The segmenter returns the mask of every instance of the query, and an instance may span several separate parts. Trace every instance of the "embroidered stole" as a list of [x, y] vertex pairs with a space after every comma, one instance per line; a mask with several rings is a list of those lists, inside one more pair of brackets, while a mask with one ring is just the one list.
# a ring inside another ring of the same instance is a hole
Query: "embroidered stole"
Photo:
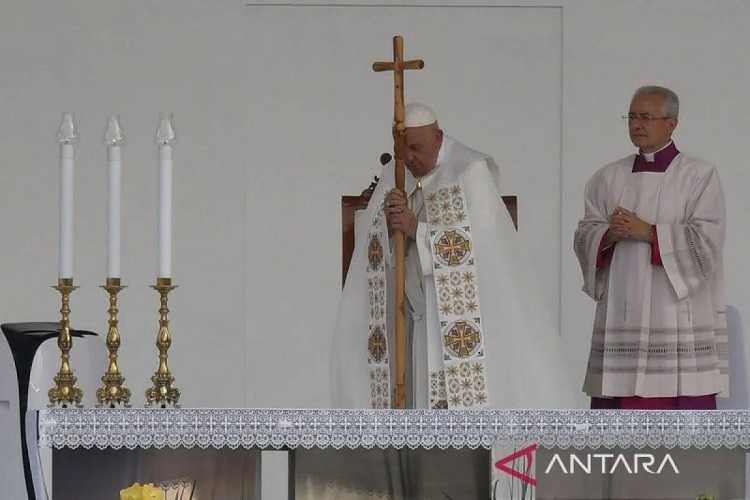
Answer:
[[[480, 307], [477, 266], [475, 260], [471, 228], [464, 191], [458, 183], [425, 194], [424, 200], [427, 211], [430, 243], [433, 260], [433, 277], [437, 298], [437, 311], [426, 311], [426, 321], [433, 321], [436, 315], [439, 324], [442, 359], [428, 359], [430, 388], [430, 409], [478, 408], [488, 406], [487, 378], [485, 365], [486, 357]], [[388, 247], [388, 238], [382, 200], [368, 230], [368, 256], [367, 269], [369, 304], [368, 339], [367, 347], [370, 388], [370, 404], [372, 408], [389, 408], [391, 391], [387, 326], [387, 293], [385, 252]], [[428, 327], [428, 343], [438, 341], [430, 336]]]

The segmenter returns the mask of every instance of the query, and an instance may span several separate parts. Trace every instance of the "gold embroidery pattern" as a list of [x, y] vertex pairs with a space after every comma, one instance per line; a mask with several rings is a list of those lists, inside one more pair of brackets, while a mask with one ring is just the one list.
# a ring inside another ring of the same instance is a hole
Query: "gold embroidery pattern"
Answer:
[[442, 337], [443, 375], [436, 375], [435, 367], [431, 367], [430, 403], [433, 408], [441, 404], [440, 383], [444, 384], [447, 408], [473, 408], [488, 406], [488, 397], [483, 338], [476, 264], [474, 259], [470, 222], [465, 211], [466, 203], [462, 187], [454, 185], [426, 194], [425, 199], [430, 226], [431, 241], [433, 253], [433, 273], [437, 294], [437, 305]]
[[370, 317], [371, 321], [383, 321], [385, 317], [385, 306], [386, 300], [385, 293], [385, 280], [384, 273], [374, 272], [372, 276], [368, 278], [368, 289], [370, 312]]
[[368, 340], [368, 345], [369, 359], [376, 363], [380, 363], [384, 360], [387, 353], [387, 340], [381, 325], [376, 325]]
[[462, 264], [471, 256], [471, 242], [467, 233], [460, 229], [452, 229], [443, 232], [435, 238], [434, 249], [434, 254], [444, 266], [454, 267]]
[[370, 384], [370, 404], [372, 408], [390, 408], [390, 377], [386, 323], [386, 277], [383, 244], [385, 236], [383, 204], [381, 203], [378, 211], [373, 219], [368, 235], [368, 265], [367, 269], [369, 306], [368, 336], [367, 343]]
[[426, 200], [428, 207], [428, 214], [429, 222], [434, 225], [442, 225], [449, 226], [463, 224], [467, 219], [463, 192], [460, 186], [455, 185], [450, 187], [442, 188], [437, 191], [428, 194]]
[[368, 248], [368, 259], [371, 270], [379, 267], [382, 262], [383, 258], [383, 249], [377, 235], [371, 235], [370, 242]]
[[445, 370], [439, 370], [430, 372], [430, 409], [448, 409], [447, 394], [446, 387]]
[[375, 409], [386, 409], [390, 407], [389, 373], [387, 367], [378, 366], [370, 370], [370, 387], [371, 391], [370, 398], [371, 407]]
[[473, 271], [452, 271], [448, 272], [440, 272], [436, 278], [437, 291], [440, 304], [441, 314], [445, 316], [455, 315], [456, 316], [473, 315], [477, 313], [479, 309], [476, 277]]
[[461, 358], [468, 358], [474, 356], [481, 345], [481, 334], [478, 326], [472, 322], [464, 320], [459, 320], [449, 325], [445, 330], [443, 337], [444, 348], [454, 357]]
[[477, 361], [465, 361], [451, 365], [446, 368], [446, 381], [447, 391], [449, 395], [448, 401], [451, 408], [486, 406], [488, 400], [486, 386], [486, 376], [484, 364]]

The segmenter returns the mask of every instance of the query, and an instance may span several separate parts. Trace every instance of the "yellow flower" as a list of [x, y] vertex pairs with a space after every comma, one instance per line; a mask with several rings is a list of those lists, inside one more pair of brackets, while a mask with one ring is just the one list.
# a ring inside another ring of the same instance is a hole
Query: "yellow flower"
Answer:
[[125, 489], [120, 491], [120, 500], [164, 500], [165, 496], [164, 492], [161, 488], [157, 487], [150, 483], [142, 485], [136, 483]]
[[150, 483], [143, 486], [142, 500], [165, 500], [165, 493], [163, 489], [154, 485]]
[[129, 487], [120, 491], [120, 500], [142, 500], [142, 493], [143, 487], [137, 482]]

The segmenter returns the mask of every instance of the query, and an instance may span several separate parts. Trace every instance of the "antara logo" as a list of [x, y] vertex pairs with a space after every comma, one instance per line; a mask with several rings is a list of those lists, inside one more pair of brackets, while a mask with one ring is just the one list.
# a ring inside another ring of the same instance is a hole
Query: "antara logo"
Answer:
[[[537, 486], [537, 482], [535, 478], [529, 474], [533, 465], [534, 454], [537, 448], [538, 444], [534, 444], [523, 449], [517, 451], [503, 458], [495, 463], [496, 468], [513, 477], [520, 480], [525, 484], [533, 486]], [[522, 472], [510, 467], [507, 465], [516, 460], [524, 460], [525, 467], [522, 468]]]
[[[586, 453], [582, 458], [574, 453], [569, 454], [566, 462], [559, 453], [555, 453], [544, 471], [545, 475], [556, 472], [560, 472], [567, 475], [578, 473], [590, 474], [594, 471], [604, 474], [613, 474], [620, 471], [630, 474], [646, 473], [651, 474], [660, 474], [666, 470], [670, 470], [675, 474], [680, 474], [677, 465], [668, 452], [659, 462], [654, 455], [649, 453], [634, 453], [630, 459], [629, 454], [597, 453]], [[537, 479], [532, 476], [535, 453], [538, 445], [534, 444], [517, 451], [503, 458], [495, 463], [496, 468], [527, 485], [537, 486]], [[520, 461], [520, 466], [513, 467], [514, 461]]]
[[[573, 474], [579, 471], [590, 475], [592, 470], [599, 471], [603, 474], [613, 474], [618, 471], [623, 471], [629, 474], [638, 474], [642, 472], [650, 474], [660, 474], [666, 469], [671, 469], [675, 474], [679, 474], [679, 470], [671, 455], [667, 453], [658, 463], [658, 467], [654, 467], [657, 463], [656, 457], [652, 454], [646, 453], [635, 453], [630, 460], [626, 454], [618, 454], [604, 453], [586, 454], [583, 460], [573, 453], [569, 455], [567, 463], [556, 452], [545, 470], [545, 475], [558, 470], [564, 474]], [[599, 466], [595, 467], [598, 461]]]

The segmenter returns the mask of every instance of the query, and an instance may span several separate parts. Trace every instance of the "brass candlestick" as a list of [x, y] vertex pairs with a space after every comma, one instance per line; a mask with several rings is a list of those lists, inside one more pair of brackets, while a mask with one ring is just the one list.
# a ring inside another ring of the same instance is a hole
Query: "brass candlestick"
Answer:
[[59, 406], [66, 408], [74, 404], [80, 406], [83, 395], [82, 390], [76, 386], [76, 378], [70, 366], [70, 352], [72, 348], [72, 338], [70, 332], [70, 323], [69, 319], [70, 309], [69, 302], [71, 293], [79, 287], [73, 286], [73, 278], [60, 278], [57, 285], [52, 287], [60, 293], [62, 298], [60, 329], [57, 343], [61, 353], [61, 366], [54, 378], [54, 386], [48, 392], [50, 406]]
[[168, 406], [176, 407], [180, 396], [180, 391], [172, 385], [174, 378], [171, 374], [168, 365], [168, 351], [171, 344], [171, 336], [168, 317], [168, 294], [177, 287], [172, 284], [171, 278], [165, 278], [159, 277], [155, 286], [151, 286], [160, 294], [160, 312], [159, 329], [156, 345], [159, 351], [159, 365], [157, 370], [151, 378], [153, 386], [146, 390], [146, 406], [158, 406], [164, 408]]
[[109, 327], [106, 342], [109, 353], [108, 357], [109, 361], [107, 370], [101, 378], [103, 385], [98, 388], [96, 394], [98, 406], [114, 408], [118, 406], [128, 407], [131, 394], [130, 390], [124, 386], [124, 378], [119, 370], [118, 359], [118, 352], [121, 342], [118, 324], [117, 294], [126, 287], [121, 285], [121, 278], [107, 278], [105, 286], [101, 286], [109, 295]]

